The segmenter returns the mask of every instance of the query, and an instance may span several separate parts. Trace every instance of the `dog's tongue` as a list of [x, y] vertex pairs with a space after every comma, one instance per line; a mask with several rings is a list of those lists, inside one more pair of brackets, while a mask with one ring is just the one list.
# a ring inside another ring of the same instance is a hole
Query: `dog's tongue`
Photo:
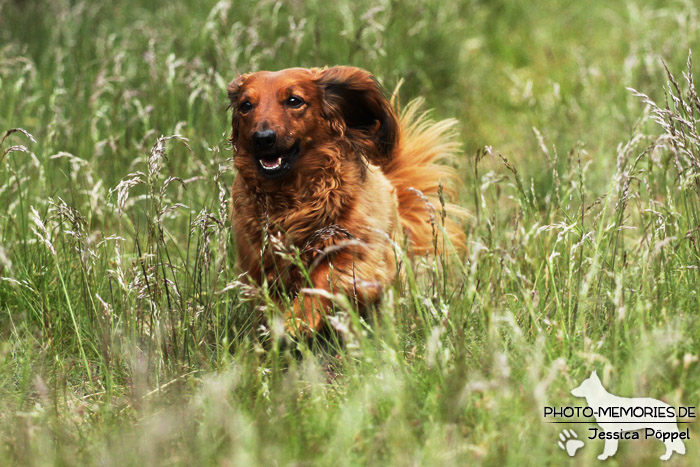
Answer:
[[274, 169], [280, 166], [282, 162], [282, 157], [278, 157], [278, 158], [271, 160], [264, 159], [260, 159], [260, 162], [263, 167], [267, 169]]

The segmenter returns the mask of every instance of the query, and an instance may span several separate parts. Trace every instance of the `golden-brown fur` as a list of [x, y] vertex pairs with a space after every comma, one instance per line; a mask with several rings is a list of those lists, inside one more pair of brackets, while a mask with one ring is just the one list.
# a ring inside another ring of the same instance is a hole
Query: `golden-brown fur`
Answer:
[[[452, 121], [434, 123], [418, 113], [417, 105], [410, 106], [399, 119], [374, 78], [366, 71], [351, 67], [335, 67], [326, 69], [293, 69], [242, 75], [228, 86], [233, 111], [231, 140], [234, 145], [234, 164], [237, 172], [232, 191], [233, 210], [232, 217], [238, 255], [238, 266], [253, 282], [273, 288], [273, 294], [286, 293], [296, 298], [287, 318], [288, 329], [318, 330], [331, 304], [326, 294], [305, 293], [302, 289], [311, 288], [344, 293], [355, 298], [361, 307], [377, 301], [383, 288], [397, 276], [393, 243], [402, 232], [407, 234], [412, 253], [423, 254], [434, 251], [433, 238], [440, 220], [438, 190], [441, 183], [447, 188], [455, 179], [451, 169], [434, 162], [455, 153], [457, 145], [451, 131]], [[283, 255], [276, 254], [271, 244], [281, 244], [299, 249], [308, 278]], [[452, 243], [459, 248], [464, 246], [464, 235], [457, 224], [447, 218], [445, 227]], [[448, 205], [448, 210], [460, 213], [458, 208]]]

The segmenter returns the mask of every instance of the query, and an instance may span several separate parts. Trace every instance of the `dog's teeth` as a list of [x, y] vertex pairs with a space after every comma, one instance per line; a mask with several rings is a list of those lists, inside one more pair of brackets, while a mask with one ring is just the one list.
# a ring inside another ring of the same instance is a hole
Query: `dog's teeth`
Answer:
[[282, 157], [279, 157], [275, 162], [271, 163], [263, 160], [259, 160], [260, 163], [263, 168], [267, 170], [272, 170], [276, 169], [280, 167], [282, 163]]

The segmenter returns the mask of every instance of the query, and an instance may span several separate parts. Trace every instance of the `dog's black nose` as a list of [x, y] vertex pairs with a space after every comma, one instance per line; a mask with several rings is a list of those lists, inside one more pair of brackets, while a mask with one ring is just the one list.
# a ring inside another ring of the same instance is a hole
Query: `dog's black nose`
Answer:
[[276, 133], [270, 129], [259, 131], [254, 132], [252, 136], [252, 140], [256, 148], [260, 150], [270, 149], [274, 144], [276, 140]]

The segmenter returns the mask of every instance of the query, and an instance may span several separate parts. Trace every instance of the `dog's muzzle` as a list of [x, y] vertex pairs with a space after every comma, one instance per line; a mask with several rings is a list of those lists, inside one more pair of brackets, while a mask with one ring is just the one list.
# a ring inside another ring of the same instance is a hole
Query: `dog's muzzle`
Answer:
[[[266, 178], [271, 179], [280, 178], [290, 171], [300, 154], [300, 146], [298, 140], [288, 149], [281, 152], [265, 151], [259, 151], [253, 155], [256, 160], [259, 172]], [[253, 143], [257, 146], [257, 143]]]

